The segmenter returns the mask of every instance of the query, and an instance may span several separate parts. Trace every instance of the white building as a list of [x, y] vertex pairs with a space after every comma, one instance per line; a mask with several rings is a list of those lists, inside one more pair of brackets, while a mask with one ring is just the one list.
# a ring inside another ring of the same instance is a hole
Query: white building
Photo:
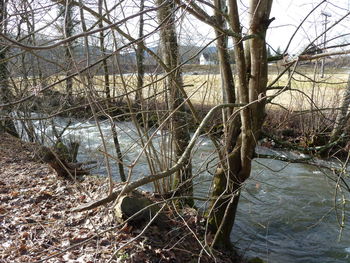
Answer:
[[200, 56], [199, 63], [200, 61], [200, 65], [213, 65], [217, 63], [213, 60], [213, 56], [209, 55], [211, 54], [206, 53], [202, 53]]

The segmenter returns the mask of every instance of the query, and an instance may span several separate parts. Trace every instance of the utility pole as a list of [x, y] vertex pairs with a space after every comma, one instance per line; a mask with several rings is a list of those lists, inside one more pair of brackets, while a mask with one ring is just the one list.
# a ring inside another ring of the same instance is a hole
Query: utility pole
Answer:
[[[326, 46], [326, 37], [327, 33], [326, 35], [328, 21], [328, 17], [331, 17], [331, 14], [327, 12], [323, 11], [322, 10], [321, 15], [325, 16], [324, 17], [324, 31], [323, 48], [323, 52], [325, 52]], [[324, 78], [324, 72], [325, 62], [325, 58], [322, 58], [321, 63], [321, 78]]]

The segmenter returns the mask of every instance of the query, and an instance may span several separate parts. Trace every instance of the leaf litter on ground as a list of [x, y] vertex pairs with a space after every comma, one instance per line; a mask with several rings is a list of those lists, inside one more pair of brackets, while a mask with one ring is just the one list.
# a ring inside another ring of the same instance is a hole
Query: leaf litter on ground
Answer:
[[[91, 176], [87, 176], [78, 183], [60, 178], [56, 174], [47, 164], [40, 162], [35, 156], [36, 144], [23, 142], [7, 134], [0, 134], [0, 262], [69, 262], [73, 263], [86, 262], [210, 262], [241, 262], [227, 254], [215, 250], [215, 255], [203, 251], [204, 237], [204, 227], [199, 224], [198, 214], [194, 213], [192, 208], [189, 213], [183, 212], [181, 219], [168, 210], [169, 220], [164, 227], [157, 225], [151, 225], [144, 231], [143, 226], [138, 226], [126, 224], [118, 225], [114, 219], [111, 206], [104, 206], [82, 213], [70, 213], [71, 209], [89, 201], [96, 200], [106, 195], [108, 191], [105, 178]], [[201, 240], [202, 245], [195, 239], [194, 234]]]

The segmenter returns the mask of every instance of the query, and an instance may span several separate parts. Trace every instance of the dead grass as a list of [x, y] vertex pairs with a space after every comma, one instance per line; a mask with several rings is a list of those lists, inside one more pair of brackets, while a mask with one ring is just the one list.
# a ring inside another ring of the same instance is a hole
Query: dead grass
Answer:
[[[311, 68], [300, 68], [299, 71], [304, 75], [295, 74], [292, 79], [290, 89], [286, 89], [279, 94], [280, 89], [268, 91], [267, 96], [279, 95], [272, 100], [273, 104], [278, 104], [290, 110], [302, 110], [320, 108], [330, 108], [339, 106], [346, 82], [349, 75], [343, 72], [328, 74], [322, 79], [318, 76], [314, 77], [313, 73]], [[185, 91], [193, 104], [202, 105], [215, 105], [222, 102], [222, 96], [220, 74], [210, 74], [215, 73], [215, 69], [211, 72], [207, 69], [209, 74], [191, 75], [183, 75]], [[110, 76], [111, 86], [111, 92], [113, 97], [128, 98], [134, 101], [137, 82], [136, 74], [125, 74], [122, 76]], [[143, 98], [149, 98], [156, 99], [157, 102], [164, 102], [166, 97], [164, 90], [165, 84], [163, 79], [164, 75], [159, 74], [157, 75], [147, 75], [145, 78], [145, 86], [142, 90]], [[103, 76], [95, 76], [93, 80], [93, 91], [103, 97], [104, 95]], [[74, 94], [86, 94], [87, 90], [84, 80], [75, 77], [74, 82]], [[285, 75], [273, 86], [284, 87], [288, 84], [288, 76]], [[269, 77], [270, 82], [276, 78], [280, 69], [273, 68]], [[65, 81], [54, 86], [57, 91], [65, 92]], [[47, 84], [53, 83], [63, 77], [61, 76], [53, 76], [47, 82]], [[29, 82], [31, 89], [27, 92], [33, 92], [32, 87]], [[312, 78], [317, 82], [311, 82]]]
[[[294, 76], [291, 82], [290, 89], [286, 88], [282, 93], [272, 100], [273, 103], [280, 105], [290, 110], [302, 110], [332, 108], [339, 106], [346, 84], [348, 78], [347, 74], [337, 74], [327, 75], [323, 78], [316, 77], [314, 83], [309, 80], [314, 77], [310, 74], [305, 77], [298, 75]], [[273, 86], [285, 87], [288, 82], [288, 77], [285, 76]], [[281, 90], [269, 90], [266, 96], [272, 96], [278, 93]], [[269, 78], [271, 82], [277, 75], [270, 75]]]

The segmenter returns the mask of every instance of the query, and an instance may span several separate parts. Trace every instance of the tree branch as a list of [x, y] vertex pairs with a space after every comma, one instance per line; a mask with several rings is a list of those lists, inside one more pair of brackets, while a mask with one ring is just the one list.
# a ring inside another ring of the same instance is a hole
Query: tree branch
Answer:
[[288, 62], [283, 64], [285, 66], [287, 66], [294, 63], [298, 61], [305, 61], [309, 60], [309, 61], [318, 59], [331, 56], [342, 55], [350, 54], [350, 50], [346, 50], [344, 51], [340, 51], [323, 53], [319, 54], [311, 55], [300, 55], [297, 57]]
[[[229, 107], [233, 108], [237, 107], [248, 106], [243, 104], [228, 103], [226, 104], [221, 104], [214, 107], [209, 111], [200, 124], [197, 129], [190, 141], [182, 156], [178, 159], [177, 163], [167, 170], [156, 174], [147, 176], [139, 179], [133, 182], [130, 182], [125, 185], [122, 190], [119, 189], [114, 191], [106, 197], [101, 199], [81, 206], [70, 211], [74, 212], [80, 212], [92, 209], [99, 206], [110, 202], [118, 198], [118, 196], [124, 195], [129, 193], [141, 186], [155, 181], [163, 178], [169, 176], [177, 171], [182, 168], [190, 156], [190, 154], [198, 138], [205, 127], [209, 121], [216, 111], [225, 108]], [[240, 110], [239, 108], [235, 113], [239, 112]]]

